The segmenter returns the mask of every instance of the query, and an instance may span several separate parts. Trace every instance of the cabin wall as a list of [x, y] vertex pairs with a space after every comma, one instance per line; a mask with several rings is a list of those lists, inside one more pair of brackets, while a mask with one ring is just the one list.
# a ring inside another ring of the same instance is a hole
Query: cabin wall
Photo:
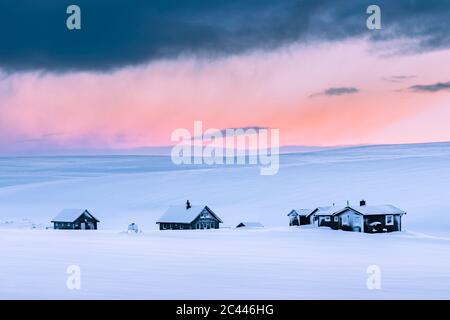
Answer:
[[[337, 222], [335, 221], [333, 216], [329, 215], [327, 216], [318, 216], [318, 226], [321, 227], [329, 227], [335, 230], [339, 229], [339, 222]], [[328, 217], [330, 221], [325, 221], [327, 220], [326, 218]]]
[[365, 228], [363, 224], [363, 217], [362, 215], [357, 213], [352, 210], [347, 210], [337, 215], [337, 216], [339, 220], [339, 229], [341, 229], [345, 231], [349, 231], [364, 232]]
[[159, 229], [162, 230], [180, 230], [201, 229], [219, 229], [219, 221], [213, 218], [203, 218], [199, 219], [199, 218], [195, 220], [194, 221], [194, 222], [190, 224], [184, 223], [159, 223]]
[[75, 229], [74, 224], [75, 223], [65, 222], [54, 222], [54, 229], [59, 230], [71, 230]]
[[310, 224], [310, 219], [308, 217], [304, 216], [299, 216], [300, 224], [301, 225], [306, 225]]
[[[84, 219], [78, 219], [74, 222], [54, 222], [54, 229], [61, 230], [80, 230], [83, 228], [82, 227], [81, 223], [84, 222]], [[84, 223], [86, 223], [84, 231], [85, 230], [97, 230], [97, 221], [90, 219], [91, 220]]]
[[[390, 232], [401, 231], [401, 216], [399, 215], [392, 215], [393, 217], [393, 224], [391, 225], [387, 225], [386, 222], [386, 216], [389, 216], [387, 215], [370, 215], [364, 217], [365, 232], [370, 233]], [[372, 226], [369, 224], [375, 223], [375, 222], [379, 222], [379, 226]]]
[[159, 226], [160, 230], [187, 230], [192, 229], [192, 228], [191, 224], [183, 223], [159, 223]]
[[300, 225], [299, 220], [299, 219], [298, 215], [291, 215], [293, 216], [289, 216], [290, 220], [289, 222], [289, 226], [298, 226]]
[[87, 215], [81, 215], [74, 223], [74, 229], [82, 229], [81, 224], [84, 223], [85, 223], [85, 230], [96, 230], [97, 228], [97, 221], [94, 219]]
[[219, 229], [219, 221], [216, 219], [211, 215], [207, 218], [203, 218], [199, 217], [193, 221], [191, 225], [192, 229]]

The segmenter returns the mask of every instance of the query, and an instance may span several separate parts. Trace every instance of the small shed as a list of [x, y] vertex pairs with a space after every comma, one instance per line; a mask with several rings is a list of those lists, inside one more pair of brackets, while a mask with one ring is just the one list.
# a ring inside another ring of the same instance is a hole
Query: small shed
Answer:
[[235, 227], [238, 228], [264, 228], [264, 227], [261, 223], [257, 222], [241, 222]]
[[97, 225], [100, 221], [96, 218], [86, 209], [64, 209], [51, 221], [54, 225], [54, 229], [75, 230], [97, 230]]
[[170, 206], [163, 215], [158, 219], [156, 223], [159, 224], [160, 230], [171, 230], [194, 229], [219, 229], [219, 225], [222, 221], [207, 205], [191, 205], [189, 201], [187, 201], [185, 206]]

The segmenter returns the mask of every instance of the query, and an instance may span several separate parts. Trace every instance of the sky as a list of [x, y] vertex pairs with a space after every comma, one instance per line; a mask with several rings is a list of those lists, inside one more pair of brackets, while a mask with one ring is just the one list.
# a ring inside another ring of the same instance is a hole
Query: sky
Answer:
[[[77, 150], [118, 149], [170, 145], [171, 132], [179, 128], [193, 129], [194, 120], [202, 120], [204, 128], [216, 129], [259, 127], [280, 129], [280, 145], [331, 146], [338, 145], [450, 141], [450, 2], [409, 0], [380, 1], [382, 30], [368, 30], [366, 7], [374, 1], [355, 0], [341, 1], [315, 0], [241, 1], [115, 1], [18, 1], [3, 0], [0, 6], [0, 154], [30, 154]], [[66, 25], [66, 7], [76, 3], [81, 9], [81, 30], [67, 30]]]

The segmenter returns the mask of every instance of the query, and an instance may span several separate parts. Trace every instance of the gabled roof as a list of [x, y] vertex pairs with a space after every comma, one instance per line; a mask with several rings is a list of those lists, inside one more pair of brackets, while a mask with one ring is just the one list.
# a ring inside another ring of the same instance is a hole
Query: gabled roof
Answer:
[[319, 216], [322, 215], [332, 215], [336, 213], [337, 212], [339, 212], [346, 208], [347, 207], [339, 206], [327, 206], [325, 207], [318, 207], [315, 213], [314, 214]]
[[91, 217], [98, 222], [101, 222], [93, 216], [88, 210], [84, 209], [64, 209], [50, 222], [75, 222], [78, 218], [84, 214], [85, 214]]
[[313, 213], [316, 209], [294, 209], [287, 215], [290, 216], [296, 214], [296, 215], [303, 216], [308, 216]]
[[349, 209], [351, 209], [363, 215], [401, 215], [406, 214], [406, 212], [392, 205], [386, 204], [385, 205], [363, 206], [349, 206], [335, 213], [335, 214], [339, 214]]
[[209, 207], [200, 205], [193, 205], [190, 209], [186, 209], [186, 206], [170, 206], [162, 216], [158, 219], [156, 223], [186, 223], [191, 224], [205, 209], [220, 222], [218, 223], [222, 223], [222, 221]]
[[242, 222], [238, 224], [237, 227], [241, 227], [258, 228], [262, 228], [264, 227], [261, 223], [257, 222]]

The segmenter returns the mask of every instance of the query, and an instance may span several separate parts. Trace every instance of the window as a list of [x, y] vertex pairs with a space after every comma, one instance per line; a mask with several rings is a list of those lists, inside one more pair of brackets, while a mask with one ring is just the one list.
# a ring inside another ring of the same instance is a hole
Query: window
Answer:
[[385, 220], [385, 224], [388, 225], [394, 225], [394, 222], [393, 215], [386, 215]]
[[209, 216], [208, 212], [204, 211], [200, 214], [200, 218], [208, 218]]
[[355, 225], [359, 225], [360, 223], [360, 217], [358, 216], [354, 216], [353, 219], [353, 224]]
[[338, 222], [339, 220], [340, 219], [336, 216], [335, 218], [334, 216], [334, 222]]
[[325, 219], [326, 222], [330, 222], [331, 221], [331, 217], [330, 216], [326, 216]]

